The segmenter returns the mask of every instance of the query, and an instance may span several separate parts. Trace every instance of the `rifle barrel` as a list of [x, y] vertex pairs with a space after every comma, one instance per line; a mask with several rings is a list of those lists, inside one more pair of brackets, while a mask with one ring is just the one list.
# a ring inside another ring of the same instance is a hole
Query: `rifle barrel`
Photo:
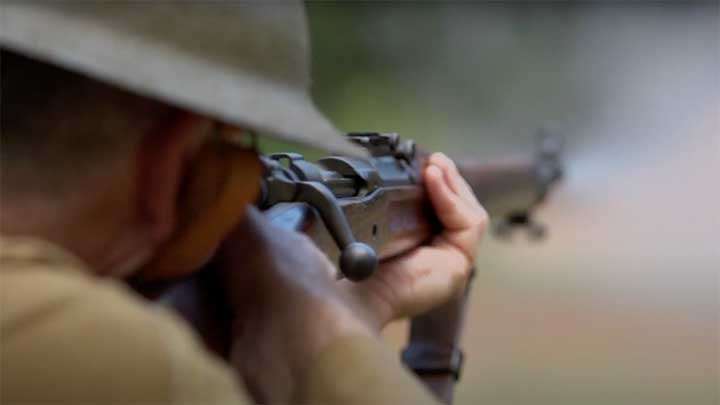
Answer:
[[476, 196], [491, 217], [505, 218], [518, 212], [525, 212], [529, 210], [537, 203], [541, 196], [542, 185], [538, 180], [536, 163], [531, 160], [511, 160], [498, 162], [482, 163], [467, 161], [458, 161], [458, 167], [461, 174], [472, 188]]

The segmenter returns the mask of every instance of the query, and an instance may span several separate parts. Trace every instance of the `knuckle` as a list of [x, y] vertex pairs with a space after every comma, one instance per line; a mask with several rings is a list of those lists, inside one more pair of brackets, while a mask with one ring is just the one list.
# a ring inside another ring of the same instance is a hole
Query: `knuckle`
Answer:
[[476, 229], [479, 233], [483, 234], [487, 226], [489, 221], [489, 217], [486, 211], [481, 207], [477, 210], [475, 210], [474, 214], [471, 220], [471, 226]]
[[443, 155], [449, 167], [452, 171], [452, 174], [455, 176], [460, 177], [458, 172], [457, 170], [457, 166], [454, 160], [449, 157], [445, 155]]
[[467, 226], [465, 227], [474, 234], [477, 233], [479, 234], [482, 233], [485, 226], [485, 222], [481, 217], [475, 216], [471, 216], [473, 217], [468, 218], [466, 222]]
[[435, 152], [431, 154], [430, 155], [427, 160], [428, 165], [430, 165], [439, 166], [440, 164], [439, 152]]
[[451, 277], [453, 289], [456, 290], [462, 289], [467, 283], [469, 279], [471, 271], [471, 264], [469, 264], [467, 258], [463, 256], [459, 261], [459, 265], [454, 267], [454, 270]]
[[445, 154], [441, 152], [434, 152], [430, 157], [430, 162], [439, 166], [448, 174], [452, 176], [457, 176], [457, 168], [454, 161]]

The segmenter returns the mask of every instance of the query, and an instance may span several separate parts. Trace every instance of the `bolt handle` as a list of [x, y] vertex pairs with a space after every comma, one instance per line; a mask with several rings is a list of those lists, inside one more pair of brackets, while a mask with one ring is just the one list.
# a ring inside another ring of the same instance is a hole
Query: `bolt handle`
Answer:
[[351, 228], [335, 197], [329, 189], [323, 185], [316, 182], [301, 181], [296, 183], [296, 192], [294, 201], [307, 203], [316, 209], [324, 224], [336, 243], [341, 253], [339, 261], [339, 269], [343, 276], [353, 281], [360, 281], [368, 278], [374, 273], [378, 265], [378, 258], [374, 249], [365, 243], [356, 241]]
[[345, 277], [352, 281], [361, 281], [366, 279], [373, 274], [378, 265], [378, 258], [373, 248], [366, 244], [361, 242], [353, 242], [342, 249], [339, 266], [342, 273]]

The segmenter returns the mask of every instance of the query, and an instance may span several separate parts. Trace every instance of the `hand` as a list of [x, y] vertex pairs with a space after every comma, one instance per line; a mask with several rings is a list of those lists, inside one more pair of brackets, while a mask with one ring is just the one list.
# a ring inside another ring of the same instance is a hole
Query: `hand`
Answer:
[[230, 361], [240, 373], [257, 403], [292, 403], [300, 400], [292, 396], [312, 358], [331, 342], [342, 336], [373, 335], [370, 319], [361, 307], [339, 288], [335, 279], [333, 266], [305, 235], [276, 228], [255, 210], [250, 209], [246, 220], [222, 245], [217, 256], [218, 263], [229, 303], [234, 313], [234, 320]]
[[343, 287], [366, 307], [378, 329], [393, 320], [423, 313], [445, 302], [462, 291], [467, 282], [477, 254], [478, 246], [488, 222], [487, 214], [464, 179], [460, 175], [454, 163], [445, 154], [435, 153], [429, 157], [423, 178], [428, 194], [437, 215], [444, 228], [443, 232], [434, 238], [430, 245], [420, 247], [403, 256], [382, 264], [376, 273], [367, 281], [359, 283], [343, 281]]

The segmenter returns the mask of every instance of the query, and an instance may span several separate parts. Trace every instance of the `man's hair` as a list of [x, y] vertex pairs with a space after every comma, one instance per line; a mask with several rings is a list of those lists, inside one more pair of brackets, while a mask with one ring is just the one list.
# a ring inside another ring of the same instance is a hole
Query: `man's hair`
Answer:
[[100, 81], [3, 49], [0, 56], [1, 69], [0, 104], [0, 184], [3, 197], [31, 193], [53, 193], [56, 198], [71, 190], [78, 177], [101, 171], [104, 163], [129, 155], [145, 134], [168, 119], [174, 109], [160, 102], [136, 95]]

